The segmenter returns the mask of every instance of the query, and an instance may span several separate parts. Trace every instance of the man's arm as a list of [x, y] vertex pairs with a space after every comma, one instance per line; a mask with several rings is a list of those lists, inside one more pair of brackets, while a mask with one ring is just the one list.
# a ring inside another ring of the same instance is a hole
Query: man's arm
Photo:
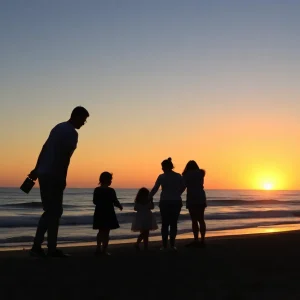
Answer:
[[70, 135], [66, 136], [65, 135], [62, 139], [60, 150], [62, 153], [61, 158], [62, 156], [62, 160], [61, 162], [62, 166], [65, 170], [65, 174], [67, 177], [67, 172], [70, 162], [72, 156], [74, 152], [77, 147], [78, 139], [78, 134], [71, 136]]
[[45, 143], [42, 148], [38, 157], [37, 162], [35, 167], [30, 173], [29, 175], [28, 173], [28, 177], [33, 180], [36, 180], [38, 177], [37, 170], [39, 166], [40, 160], [45, 148]]

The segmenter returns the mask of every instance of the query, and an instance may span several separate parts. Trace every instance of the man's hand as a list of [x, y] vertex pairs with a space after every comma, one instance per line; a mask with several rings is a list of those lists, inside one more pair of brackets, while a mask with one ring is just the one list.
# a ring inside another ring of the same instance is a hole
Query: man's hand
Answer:
[[122, 212], [123, 209], [123, 206], [121, 204], [119, 208]]
[[35, 180], [33, 181], [37, 180], [38, 176], [36, 169], [35, 169], [31, 171], [29, 175], [28, 173], [28, 177], [33, 180]]

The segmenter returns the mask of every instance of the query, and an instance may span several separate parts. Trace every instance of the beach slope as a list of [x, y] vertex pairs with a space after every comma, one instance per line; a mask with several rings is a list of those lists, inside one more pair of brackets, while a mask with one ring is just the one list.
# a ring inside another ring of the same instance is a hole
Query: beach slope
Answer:
[[110, 246], [111, 257], [93, 257], [94, 248], [88, 247], [75, 247], [67, 249], [72, 257], [65, 259], [38, 259], [30, 258], [27, 251], [0, 252], [0, 299], [39, 299], [43, 300], [56, 299], [194, 299], [300, 299], [300, 261], [299, 257], [300, 241], [300, 231], [294, 232], [219, 238], [208, 239], [207, 249], [188, 249], [184, 247], [186, 240], [178, 241], [178, 253], [160, 253], [158, 243], [150, 244], [152, 250], [147, 253], [136, 253], [131, 245], [114, 245]]

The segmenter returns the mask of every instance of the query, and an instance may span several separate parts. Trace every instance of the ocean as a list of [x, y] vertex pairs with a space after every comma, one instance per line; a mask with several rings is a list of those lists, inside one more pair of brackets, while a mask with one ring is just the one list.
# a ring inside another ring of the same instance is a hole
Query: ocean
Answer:
[[[300, 229], [300, 191], [267, 191], [245, 190], [206, 190], [208, 206], [205, 213], [207, 228], [207, 236], [217, 236], [254, 233], [259, 233]], [[0, 188], [0, 248], [29, 246], [32, 242], [38, 221], [42, 211], [39, 190], [35, 188], [27, 195], [17, 188]], [[70, 188], [65, 190], [64, 199], [64, 213], [61, 220], [58, 242], [62, 244], [95, 242], [96, 231], [92, 229], [92, 222], [94, 207], [92, 201], [93, 189], [76, 189]], [[130, 231], [133, 214], [133, 204], [137, 189], [116, 189], [117, 196], [124, 207], [122, 212], [116, 208], [117, 215], [121, 228], [111, 231], [111, 239], [115, 241], [133, 239], [137, 234]], [[188, 212], [185, 208], [185, 201], [180, 215], [178, 227], [178, 238], [191, 237], [191, 223]], [[160, 225], [160, 216], [157, 204], [160, 192], [154, 198], [155, 207], [154, 212]], [[160, 229], [151, 233], [150, 239], [159, 239]], [[185, 192], [182, 199], [185, 200]]]

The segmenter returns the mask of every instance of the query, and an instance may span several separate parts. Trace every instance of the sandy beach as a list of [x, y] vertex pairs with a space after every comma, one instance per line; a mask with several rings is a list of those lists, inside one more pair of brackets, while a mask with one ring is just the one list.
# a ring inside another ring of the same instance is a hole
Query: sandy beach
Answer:
[[189, 240], [178, 240], [178, 253], [169, 252], [163, 253], [159, 251], [160, 242], [152, 242], [149, 252], [136, 253], [131, 244], [115, 245], [110, 246], [111, 257], [97, 257], [93, 255], [94, 247], [73, 247], [64, 249], [73, 256], [66, 259], [36, 259], [28, 256], [28, 251], [8, 251], [0, 253], [1, 290], [0, 299], [123, 299], [300, 299], [299, 271], [300, 267], [299, 255], [300, 237], [300, 231], [229, 237], [208, 238], [206, 249], [188, 249], [184, 246]]

